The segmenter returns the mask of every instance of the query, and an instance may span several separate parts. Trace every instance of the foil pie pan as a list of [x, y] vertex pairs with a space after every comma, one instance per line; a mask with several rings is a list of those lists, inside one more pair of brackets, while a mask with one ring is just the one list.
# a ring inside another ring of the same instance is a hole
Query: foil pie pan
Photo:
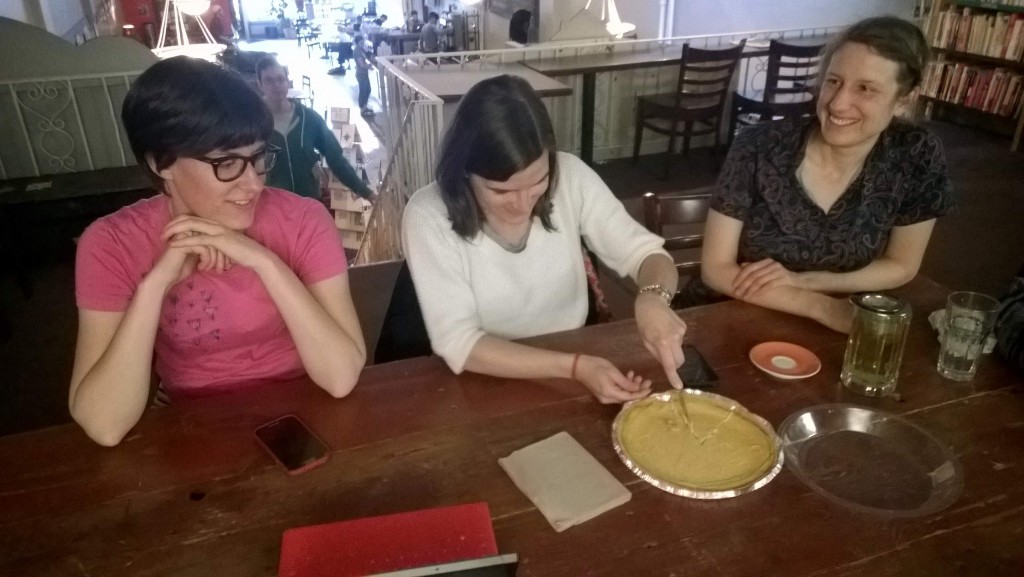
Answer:
[[[644, 481], [660, 489], [673, 494], [691, 498], [704, 500], [731, 498], [757, 490], [769, 483], [782, 470], [784, 458], [782, 442], [769, 422], [750, 411], [736, 401], [720, 395], [699, 390], [685, 389], [652, 394], [647, 398], [626, 403], [613, 422], [612, 427], [612, 439], [615, 450], [627, 468]], [[683, 394], [696, 397], [718, 405], [727, 410], [735, 410], [735, 416], [741, 417], [754, 424], [766, 434], [771, 444], [774, 461], [762, 476], [752, 482], [732, 488], [719, 490], [709, 490], [675, 484], [651, 474], [638, 464], [634, 460], [625, 448], [621, 438], [621, 427], [625, 417], [637, 405], [651, 399], [660, 402], [678, 402], [677, 397]]]

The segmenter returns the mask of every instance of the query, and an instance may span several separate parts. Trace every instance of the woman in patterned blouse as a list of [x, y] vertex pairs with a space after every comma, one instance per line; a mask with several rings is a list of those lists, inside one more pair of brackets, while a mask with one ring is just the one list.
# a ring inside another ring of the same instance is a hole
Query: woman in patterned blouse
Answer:
[[848, 301], [828, 294], [890, 289], [905, 284], [917, 274], [936, 219], [953, 208], [952, 190], [940, 141], [925, 130], [894, 118], [918, 87], [929, 54], [922, 33], [911, 23], [891, 17], [865, 19], [842, 32], [826, 49], [814, 118], [763, 123], [741, 132], [730, 151], [712, 199], [703, 252], [702, 281], [714, 291], [769, 308], [808, 317], [838, 331], [848, 332], [853, 310]]

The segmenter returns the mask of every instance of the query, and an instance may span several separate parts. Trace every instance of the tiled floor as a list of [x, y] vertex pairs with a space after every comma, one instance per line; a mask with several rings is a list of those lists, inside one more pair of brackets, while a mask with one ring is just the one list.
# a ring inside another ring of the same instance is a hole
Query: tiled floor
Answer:
[[[945, 143], [951, 172], [962, 205], [958, 212], [939, 220], [921, 272], [953, 288], [980, 290], [997, 296], [1024, 260], [1024, 238], [1020, 226], [1024, 195], [1024, 156], [1009, 152], [1006, 139], [947, 124], [929, 124]], [[73, 249], [69, 239], [60, 239], [60, 249], [41, 255], [33, 276], [35, 293], [27, 300], [17, 291], [11, 278], [0, 273], [0, 315], [7, 315], [12, 336], [5, 339], [0, 329], [0, 435], [67, 422], [66, 396], [75, 339], [76, 317], [73, 296]], [[639, 216], [639, 195], [648, 190], [659, 192], [689, 189], [713, 183], [718, 163], [706, 150], [695, 150], [688, 159], [676, 161], [670, 181], [659, 181], [660, 158], [643, 158], [635, 168], [628, 160], [613, 161], [596, 168], [634, 216]], [[356, 96], [355, 75], [327, 76], [328, 61], [306, 57], [305, 48], [298, 49], [294, 41], [281, 40], [258, 43], [251, 48], [278, 52], [298, 85], [304, 72], [312, 76], [318, 111], [328, 105], [353, 107]], [[608, 284], [609, 298], [621, 317], [631, 316], [631, 298]], [[361, 135], [381, 137], [380, 129], [354, 114]], [[369, 152], [381, 158], [382, 146]]]

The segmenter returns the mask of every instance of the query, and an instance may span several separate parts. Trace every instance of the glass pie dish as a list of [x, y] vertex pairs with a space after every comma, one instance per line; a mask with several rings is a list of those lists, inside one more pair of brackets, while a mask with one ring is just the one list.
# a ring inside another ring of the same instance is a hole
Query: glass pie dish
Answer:
[[963, 471], [951, 448], [926, 430], [900, 417], [868, 408], [844, 404], [825, 404], [802, 410], [788, 417], [779, 428], [786, 462], [790, 470], [811, 489], [833, 502], [859, 511], [891, 517], [916, 517], [938, 512], [956, 501], [963, 489]]

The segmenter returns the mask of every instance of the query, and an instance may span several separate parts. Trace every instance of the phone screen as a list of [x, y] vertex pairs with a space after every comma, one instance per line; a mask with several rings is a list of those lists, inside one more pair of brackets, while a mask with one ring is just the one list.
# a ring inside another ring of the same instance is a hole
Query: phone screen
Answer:
[[327, 458], [328, 448], [296, 417], [292, 415], [287, 415], [257, 428], [255, 432], [258, 439], [289, 472], [300, 472]]
[[678, 374], [687, 388], [709, 388], [717, 383], [718, 378], [716, 374], [697, 349], [691, 345], [683, 345], [682, 349], [685, 359], [683, 364], [678, 370]]

